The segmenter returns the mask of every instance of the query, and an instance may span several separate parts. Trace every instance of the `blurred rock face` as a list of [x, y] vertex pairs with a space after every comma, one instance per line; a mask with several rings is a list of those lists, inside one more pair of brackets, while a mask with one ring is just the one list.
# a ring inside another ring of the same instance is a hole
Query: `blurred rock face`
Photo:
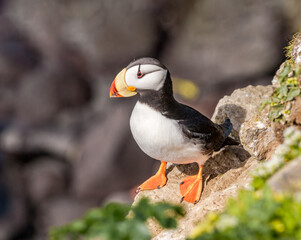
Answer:
[[54, 159], [50, 158], [39, 158], [26, 165], [24, 172], [24, 178], [26, 190], [29, 198], [34, 204], [38, 205], [47, 199], [53, 196], [61, 195], [66, 191], [68, 174], [67, 169], [67, 165]]
[[[164, 56], [167, 65], [174, 74], [200, 81], [205, 89], [211, 88], [205, 84], [214, 84], [222, 82], [226, 80], [231, 81], [264, 75], [275, 68], [281, 57], [281, 53], [279, 49], [282, 43], [279, 39], [281, 28], [281, 21], [275, 21], [276, 15], [276, 11], [269, 6], [269, 3], [264, 3], [261, 1], [247, 1], [231, 0], [226, 2], [221, 0], [214, 0], [212, 1], [198, 1], [189, 15], [182, 24], [182, 26], [172, 40]], [[278, 41], [271, 41], [271, 39], [278, 39]]]
[[[137, 0], [133, 1], [128, 0], [124, 1], [110, 0], [96, 1], [98, 0], [82, 1], [59, 1], [59, 0], [44, 2], [33, 0], [27, 2], [17, 1], [12, 1], [10, 10], [13, 18], [33, 35], [36, 40], [46, 40], [39, 43], [43, 45], [49, 45], [51, 49], [44, 49], [50, 56], [57, 45], [56, 41], [59, 40], [66, 42], [71, 45], [76, 45], [86, 57], [90, 60], [90, 64], [97, 66], [104, 70], [113, 64], [115, 65], [127, 63], [130, 59], [147, 54], [151, 54], [153, 46], [157, 40], [156, 31], [156, 22], [153, 21], [152, 15], [153, 3], [150, 1], [142, 1]], [[27, 14], [32, 11], [32, 6], [35, 6], [35, 14]]]
[[77, 109], [83, 106], [91, 97], [91, 91], [90, 86], [88, 83], [88, 78], [76, 65], [72, 65], [72, 63], [63, 61], [60, 58], [57, 63], [46, 65], [26, 76], [22, 80], [22, 82], [19, 87], [18, 96], [19, 96], [16, 102], [16, 118], [22, 125], [27, 124], [31, 125], [34, 124], [42, 124], [51, 120], [53, 121], [59, 113], [67, 109]]
[[[174, 76], [193, 79], [201, 88], [201, 99], [193, 105], [208, 115], [213, 109], [219, 97], [235, 88], [256, 82], [267, 83], [272, 79], [269, 74], [281, 60], [282, 39], [287, 39], [286, 34], [292, 30], [283, 31], [283, 25], [298, 26], [298, 21], [288, 24], [284, 21], [294, 8], [294, 1], [274, 0], [265, 1], [213, 0], [198, 1], [192, 0], [183, 1], [97, 0], [51, 0], [46, 1], [30, 0], [0, 1], [0, 148], [3, 153], [3, 168], [15, 178], [0, 179], [0, 189], [18, 189], [13, 191], [3, 191], [11, 203], [8, 215], [0, 215], [0, 239], [23, 239], [46, 239], [47, 228], [79, 217], [88, 207], [100, 205], [106, 199], [117, 199], [128, 201], [132, 189], [153, 173], [155, 161], [151, 160], [138, 148], [129, 131], [128, 121], [135, 99], [108, 99], [109, 86], [116, 74], [133, 59], [143, 56], [157, 57], [168, 67]], [[236, 112], [235, 116], [243, 118], [245, 114]], [[19, 167], [10, 167], [7, 159]], [[238, 119], [235, 126], [236, 131], [240, 128]], [[228, 111], [225, 107], [219, 115]], [[255, 101], [261, 101], [259, 95]], [[214, 115], [216, 120], [221, 116]]]

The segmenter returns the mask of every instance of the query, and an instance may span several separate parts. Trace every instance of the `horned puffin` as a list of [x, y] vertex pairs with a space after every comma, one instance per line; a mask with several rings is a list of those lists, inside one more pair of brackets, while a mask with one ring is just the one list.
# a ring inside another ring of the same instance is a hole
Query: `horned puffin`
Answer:
[[130, 97], [139, 93], [139, 98], [132, 112], [130, 119], [130, 128], [133, 136], [138, 145], [144, 153], [157, 160], [161, 161], [160, 167], [157, 173], [139, 186], [137, 191], [161, 188], [167, 183], [166, 170], [167, 161], [176, 164], [185, 164], [197, 162], [199, 166], [199, 170], [197, 175], [185, 177], [180, 184], [180, 192], [182, 196], [181, 200], [195, 204], [199, 201], [202, 191], [202, 172], [204, 164], [211, 156], [214, 152], [220, 150], [223, 146], [237, 144], [232, 138], [228, 137], [232, 129], [232, 124], [228, 118], [220, 125], [216, 124], [193, 108], [180, 103], [176, 101], [173, 95], [171, 75], [167, 68], [155, 58], [141, 58], [133, 61], [117, 75], [111, 85], [110, 92], [110, 97]]

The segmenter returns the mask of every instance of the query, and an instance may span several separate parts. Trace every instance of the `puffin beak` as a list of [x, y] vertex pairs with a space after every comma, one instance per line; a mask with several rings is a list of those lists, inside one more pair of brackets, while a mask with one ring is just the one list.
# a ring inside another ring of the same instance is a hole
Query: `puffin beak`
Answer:
[[135, 87], [127, 85], [125, 80], [126, 68], [124, 68], [121, 72], [120, 71], [114, 80], [111, 85], [110, 92], [110, 97], [129, 97], [133, 96], [137, 94], [136, 89]]

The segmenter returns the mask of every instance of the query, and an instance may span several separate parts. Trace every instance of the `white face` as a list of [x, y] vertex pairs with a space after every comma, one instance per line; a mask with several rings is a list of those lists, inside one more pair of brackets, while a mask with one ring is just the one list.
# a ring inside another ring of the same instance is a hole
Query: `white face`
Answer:
[[148, 64], [140, 64], [142, 65], [137, 65], [127, 69], [125, 76], [126, 85], [136, 87], [137, 91], [142, 90], [156, 90], [156, 91], [162, 88], [164, 84], [167, 73], [167, 70], [160, 67], [156, 65]]

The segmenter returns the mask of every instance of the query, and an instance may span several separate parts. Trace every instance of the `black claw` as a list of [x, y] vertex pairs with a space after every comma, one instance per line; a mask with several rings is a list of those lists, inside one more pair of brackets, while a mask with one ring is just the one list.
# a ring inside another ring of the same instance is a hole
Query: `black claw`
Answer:
[[199, 201], [195, 200], [194, 203], [194, 205]]
[[136, 193], [140, 193], [139, 192], [141, 188], [137, 188], [136, 191]]
[[183, 181], [179, 183], [181, 184], [180, 185], [184, 184], [184, 181]]
[[183, 196], [180, 201], [182, 203], [184, 199], [184, 196]]
[[158, 184], [157, 189], [160, 189], [161, 185], [159, 185]]

